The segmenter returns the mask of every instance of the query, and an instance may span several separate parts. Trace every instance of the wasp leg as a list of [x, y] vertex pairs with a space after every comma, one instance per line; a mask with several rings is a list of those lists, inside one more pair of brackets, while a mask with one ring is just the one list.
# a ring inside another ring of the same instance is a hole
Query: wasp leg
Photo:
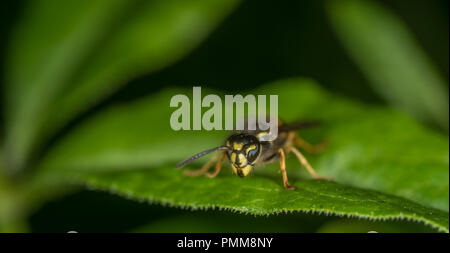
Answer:
[[280, 167], [282, 171], [283, 179], [283, 183], [285, 188], [289, 190], [293, 190], [296, 188], [290, 185], [289, 185], [287, 176], [286, 172], [285, 163], [285, 155], [283, 149], [280, 148], [279, 150], [278, 148], [278, 152], [280, 156]]
[[199, 176], [204, 174], [209, 170], [213, 163], [217, 160], [218, 155], [216, 152], [213, 157], [205, 164], [199, 169], [195, 170], [186, 170], [182, 173], [186, 176]]
[[301, 154], [301, 152], [296, 149], [297, 148], [291, 146], [287, 149], [287, 153], [291, 152], [292, 151], [296, 156], [302, 165], [306, 168], [313, 178], [318, 179], [329, 180], [333, 180], [333, 178], [329, 177], [323, 177], [318, 174], [312, 167], [308, 162], [305, 157]]
[[206, 173], [206, 176], [212, 178], [216, 176], [220, 171], [222, 166], [223, 161], [226, 156], [226, 152], [223, 152], [221, 156], [221, 157], [216, 165], [215, 170], [212, 172]]
[[329, 143], [326, 140], [314, 145], [306, 141], [302, 138], [296, 133], [295, 132], [294, 141], [294, 145], [302, 149], [311, 154], [317, 154], [322, 152], [327, 148]]

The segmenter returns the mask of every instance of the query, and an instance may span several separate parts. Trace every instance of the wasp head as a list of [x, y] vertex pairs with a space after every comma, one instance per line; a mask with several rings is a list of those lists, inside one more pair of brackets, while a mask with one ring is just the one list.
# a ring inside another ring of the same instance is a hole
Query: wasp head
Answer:
[[260, 143], [256, 137], [252, 135], [241, 133], [230, 136], [227, 140], [226, 145], [228, 148], [227, 154], [232, 166], [233, 170], [238, 176], [243, 177], [247, 176], [252, 170], [260, 154], [261, 147]]

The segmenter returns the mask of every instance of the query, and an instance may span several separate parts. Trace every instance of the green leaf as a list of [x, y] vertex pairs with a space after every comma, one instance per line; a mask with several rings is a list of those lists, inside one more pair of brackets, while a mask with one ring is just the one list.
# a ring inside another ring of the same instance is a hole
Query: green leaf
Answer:
[[377, 91], [391, 103], [421, 120], [436, 123], [441, 127], [448, 130], [449, 122], [449, 105], [447, 83], [442, 77], [418, 44], [411, 33], [400, 19], [380, 4], [374, 1], [343, 0], [345, 1], [329, 1], [328, 13], [332, 24], [339, 38], [350, 55], [366, 75], [373, 87]]
[[46, 1], [30, 2], [12, 37], [7, 72], [7, 144], [9, 170], [22, 168], [34, 148], [51, 136], [69, 120], [92, 105], [113, 92], [131, 78], [163, 68], [179, 59], [200, 43], [237, 2], [235, 1], [213, 0], [197, 0], [193, 1], [171, 0], [167, 1], [119, 0], [100, 0], [96, 1]]
[[186, 207], [194, 209], [221, 209], [259, 215], [264, 215], [295, 212], [303, 212], [366, 218], [371, 219], [404, 219], [420, 221], [448, 233], [448, 213], [432, 208], [428, 208], [407, 200], [382, 193], [345, 186], [337, 183], [318, 180], [301, 181], [297, 180], [293, 181], [297, 190], [293, 191], [285, 190], [281, 183], [281, 176], [273, 171], [276, 177], [261, 176], [255, 175], [251, 177], [242, 179], [228, 173], [219, 177], [211, 179], [205, 177], [187, 178], [179, 171], [175, 171], [172, 166], [163, 166], [157, 169], [126, 172], [115, 172], [92, 174], [87, 174], [81, 177], [81, 181], [85, 183], [90, 188], [105, 190], [128, 198], [171, 206]]
[[[201, 210], [195, 211], [181, 211], [175, 210], [176, 214], [165, 215], [168, 211], [164, 212], [164, 217], [159, 217], [144, 225], [141, 225], [131, 231], [141, 233], [236, 233], [269, 233], [280, 232], [291, 233], [295, 232], [310, 233], [314, 232], [326, 221], [333, 218], [318, 215], [314, 216], [309, 214], [301, 215], [294, 213], [289, 215], [263, 216], [247, 215], [225, 211], [214, 211], [210, 210], [206, 211]], [[159, 209], [167, 210], [166, 208], [160, 207]]]
[[374, 222], [365, 220], [347, 219], [342, 219], [333, 221], [327, 223], [318, 229], [317, 233], [429, 233], [434, 231], [424, 227], [420, 227], [418, 224], [408, 223], [395, 223], [383, 221], [384, 222]]
[[135, 228], [130, 232], [147, 233], [223, 233], [286, 233], [313, 233], [317, 232], [328, 233], [344, 232], [349, 233], [366, 233], [370, 231], [375, 231], [381, 233], [414, 233], [435, 232], [434, 228], [422, 226], [423, 224], [404, 221], [394, 221], [390, 220], [384, 221], [375, 221], [363, 220], [355, 218], [339, 218], [331, 216], [317, 215], [302, 213], [292, 213], [288, 214], [267, 216], [247, 215], [222, 211], [202, 211], [179, 211], [175, 214], [166, 215], [163, 217], [159, 217], [142, 226]]
[[[449, 175], [449, 162], [448, 137], [428, 130], [400, 112], [382, 107], [370, 106], [350, 101], [322, 90], [313, 81], [302, 79], [289, 79], [270, 84], [254, 92], [254, 94], [279, 94], [279, 115], [287, 122], [302, 119], [318, 119], [324, 122], [322, 127], [300, 133], [305, 139], [316, 141], [326, 138], [331, 144], [323, 154], [306, 156], [321, 175], [334, 177], [337, 183], [317, 182], [296, 182], [299, 190], [293, 193], [283, 190], [278, 165], [274, 164], [256, 169], [256, 174], [245, 179], [220, 177], [212, 180], [204, 178], [185, 178], [172, 169], [176, 163], [195, 153], [222, 144], [227, 133], [216, 131], [172, 131], [168, 121], [174, 108], [169, 108], [170, 97], [177, 94], [192, 94], [191, 90], [168, 89], [148, 98], [128, 104], [113, 107], [92, 117], [65, 138], [51, 150], [38, 168], [44, 178], [79, 177], [85, 174], [88, 184], [125, 194], [131, 197], [150, 199], [160, 202], [197, 207], [214, 206], [263, 214], [287, 210], [318, 211], [374, 218], [406, 218], [422, 221], [448, 231]], [[297, 178], [309, 177], [294, 158], [290, 157], [287, 162], [289, 178], [293, 181]], [[271, 202], [284, 195], [288, 202], [277, 209]], [[229, 202], [231, 190], [238, 192], [243, 199], [233, 198], [233, 202]], [[177, 192], [191, 193], [184, 199]], [[201, 166], [201, 159], [190, 168]], [[374, 192], [357, 188], [372, 189], [383, 193]], [[101, 174], [118, 170], [116, 174]], [[408, 201], [391, 195], [402, 197], [413, 201]]]

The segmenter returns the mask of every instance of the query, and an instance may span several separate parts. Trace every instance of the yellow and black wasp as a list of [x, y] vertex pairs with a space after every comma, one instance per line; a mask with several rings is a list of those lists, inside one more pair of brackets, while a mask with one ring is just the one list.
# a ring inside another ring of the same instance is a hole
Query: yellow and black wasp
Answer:
[[222, 152], [213, 172], [207, 172], [217, 159], [220, 153], [218, 152], [201, 168], [196, 170], [188, 170], [183, 173], [189, 176], [194, 176], [205, 175], [209, 177], [214, 177], [220, 172], [225, 156], [229, 159], [234, 173], [241, 177], [245, 177], [258, 165], [272, 162], [279, 160], [282, 174], [284, 187], [290, 190], [295, 188], [288, 183], [285, 161], [286, 155], [291, 152], [294, 153], [300, 162], [315, 179], [322, 179], [329, 180], [332, 178], [324, 178], [318, 175], [300, 151], [296, 147], [302, 148], [309, 153], [317, 153], [322, 151], [327, 144], [324, 142], [314, 146], [301, 138], [295, 131], [301, 129], [317, 126], [319, 122], [299, 122], [291, 124], [283, 124], [279, 120], [278, 135], [274, 141], [260, 141], [260, 136], [268, 133], [267, 131], [255, 130], [247, 130], [237, 131], [228, 137], [224, 145], [201, 152], [183, 161], [176, 166], [177, 169], [201, 157], [216, 151]]

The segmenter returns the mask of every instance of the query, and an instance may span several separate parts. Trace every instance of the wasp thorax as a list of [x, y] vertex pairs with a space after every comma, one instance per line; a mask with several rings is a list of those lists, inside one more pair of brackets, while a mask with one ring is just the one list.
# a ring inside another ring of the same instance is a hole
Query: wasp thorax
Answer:
[[256, 136], [240, 133], [240, 134], [236, 134], [229, 137], [225, 145], [229, 147], [228, 155], [234, 172], [241, 177], [245, 177], [251, 172], [256, 161], [259, 156], [260, 152], [260, 144]]

